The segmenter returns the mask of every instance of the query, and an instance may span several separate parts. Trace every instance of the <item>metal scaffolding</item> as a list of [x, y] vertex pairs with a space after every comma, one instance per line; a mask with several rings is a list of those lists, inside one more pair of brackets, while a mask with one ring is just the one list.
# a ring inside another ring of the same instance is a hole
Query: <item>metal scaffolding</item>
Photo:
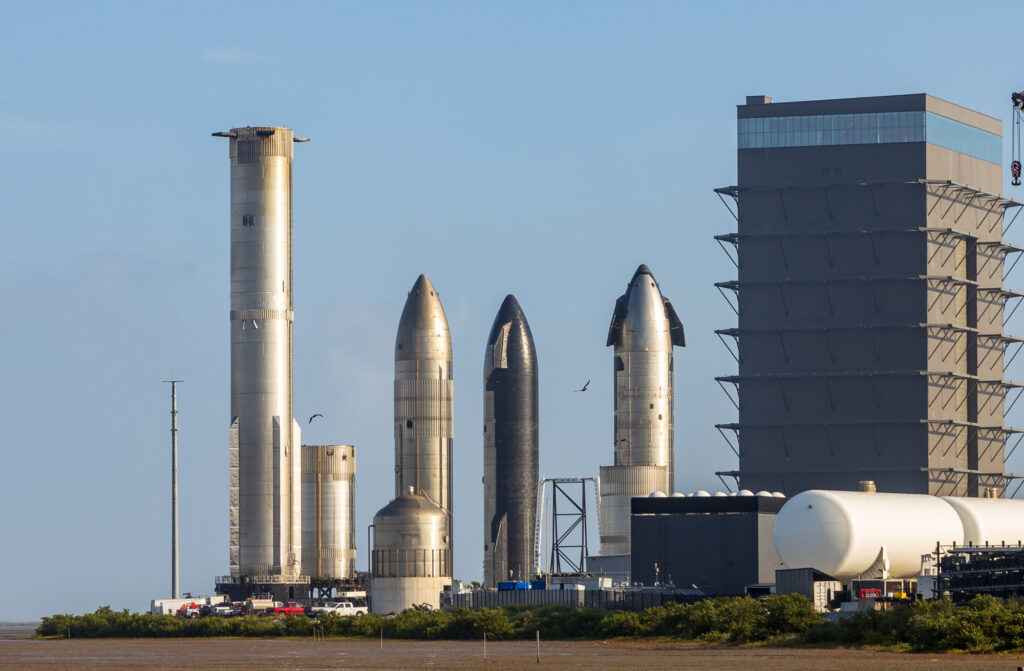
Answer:
[[[551, 547], [547, 573], [581, 573], [584, 569], [584, 560], [588, 554], [586, 489], [587, 483], [591, 483], [596, 506], [600, 518], [598, 493], [599, 489], [598, 478], [583, 477], [579, 478], [542, 478], [539, 483], [536, 520], [537, 524], [535, 558], [538, 573], [544, 572], [542, 566], [542, 554], [544, 531], [544, 504], [547, 485], [551, 485], [550, 539]], [[575, 485], [579, 486], [578, 495], [569, 488]]]
[[[819, 427], [834, 459], [833, 434], [853, 426], [869, 427], [877, 456], [883, 456], [878, 433], [887, 425], [927, 424], [926, 443], [944, 426], [957, 432], [956, 446], [946, 445], [937, 469], [932, 462], [920, 470], [936, 477], [974, 478], [969, 486], [1005, 486], [1020, 476], [947, 466], [949, 459], [999, 459], [995, 449], [1011, 456], [1021, 440], [1007, 446], [1007, 437], [1021, 432], [1010, 427], [984, 425], [1012, 408], [1024, 391], [1023, 385], [998, 378], [1024, 347], [1024, 339], [1003, 333], [1003, 328], [1024, 300], [1024, 294], [1001, 287], [1024, 253], [1024, 248], [1001, 241], [1024, 207], [1024, 203], [948, 180], [918, 179], [837, 184], [729, 186], [714, 190], [740, 230], [713, 236], [742, 279], [714, 283], [740, 321], [740, 326], [714, 331], [741, 370], [750, 370], [752, 352], [770, 352], [768, 371], [715, 377], [742, 420], [715, 425], [736, 458], [743, 456], [740, 428], [777, 431], [787, 461], [790, 453], [787, 432], [796, 427]], [[837, 392], [852, 413], [868, 414], [868, 405], [851, 406], [850, 386], [842, 380], [864, 379], [871, 387], [862, 387], [878, 413], [887, 409], [879, 392], [882, 378], [924, 376], [929, 396], [924, 418], [894, 419], [880, 415], [850, 420], [837, 406]], [[771, 421], [771, 407], [759, 408], [756, 422], [745, 421], [740, 386], [745, 383], [772, 383], [783, 414], [806, 409], [790, 407], [792, 394], [806, 391], [810, 380], [827, 400], [817, 421]], [[928, 312], [926, 322], [888, 323], [884, 296], [900, 283], [922, 283]], [[871, 271], [886, 267], [885, 242], [901, 239], [893, 236], [921, 236], [920, 243], [905, 237], [899, 245], [925, 245], [927, 273], [903, 274]], [[902, 329], [923, 330], [929, 370], [870, 370], [903, 363], [884, 354], [907, 337], [893, 332]], [[922, 214], [905, 214], [888, 206], [886, 189], [904, 196], [917, 187], [925, 199]], [[861, 358], [847, 371], [827, 370], [852, 346]], [[744, 226], [743, 194], [756, 194], [756, 224]], [[809, 205], [820, 207], [822, 226], [807, 226]], [[857, 296], [860, 313], [840, 307], [849, 296]], [[822, 357], [823, 368], [808, 369], [808, 356]], [[735, 477], [739, 485], [739, 471], [719, 471], [718, 478]], [[813, 252], [815, 267], [808, 271], [803, 264]], [[924, 226], [905, 226], [923, 214]], [[815, 342], [816, 354], [806, 353], [806, 342]], [[864, 194], [863, 200], [852, 200], [851, 190]], [[843, 323], [859, 316], [870, 323]], [[745, 259], [741, 252], [747, 243], [753, 244]], [[797, 369], [787, 370], [795, 353]], [[830, 221], [846, 228], [830, 231]], [[931, 419], [933, 413], [957, 419]], [[806, 324], [808, 315], [823, 323]], [[859, 203], [852, 216], [848, 204]], [[745, 264], [756, 258], [754, 270]], [[747, 288], [754, 291], [740, 302]], [[808, 312], [807, 300], [816, 301]]]

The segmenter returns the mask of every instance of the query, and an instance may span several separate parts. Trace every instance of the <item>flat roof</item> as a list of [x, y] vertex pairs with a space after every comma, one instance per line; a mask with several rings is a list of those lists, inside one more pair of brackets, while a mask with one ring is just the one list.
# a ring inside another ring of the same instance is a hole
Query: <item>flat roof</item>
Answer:
[[757, 495], [748, 496], [668, 497], [635, 497], [631, 499], [631, 515], [656, 514], [698, 514], [721, 513], [777, 513], [789, 499], [769, 496]]
[[774, 102], [768, 96], [748, 96], [748, 101], [765, 100], [737, 106], [737, 118], [748, 118], [891, 112], [916, 111], [928, 111], [1000, 136], [1003, 127], [1001, 120], [925, 93], [786, 102]]

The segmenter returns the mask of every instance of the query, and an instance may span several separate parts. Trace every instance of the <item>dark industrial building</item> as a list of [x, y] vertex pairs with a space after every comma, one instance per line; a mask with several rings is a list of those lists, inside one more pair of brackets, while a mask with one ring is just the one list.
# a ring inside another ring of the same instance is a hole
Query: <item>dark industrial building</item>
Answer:
[[1001, 196], [1002, 172], [1001, 121], [925, 94], [781, 103], [756, 95], [738, 107], [738, 182], [716, 190], [734, 216], [735, 231], [716, 236], [737, 267], [737, 279], [717, 284], [737, 312], [738, 326], [718, 331], [737, 359], [738, 373], [718, 378], [738, 407], [738, 422], [718, 425], [738, 453], [739, 470], [729, 472], [745, 490], [778, 490], [790, 495], [812, 488], [856, 489], [861, 480], [874, 480], [879, 491], [976, 496], [993, 487], [1000, 496], [1011, 477], [1003, 472], [1009, 428], [1004, 423], [1004, 400], [1013, 385], [1003, 377], [1007, 346], [1021, 341], [1003, 333], [1004, 318], [1022, 296], [1003, 288], [1004, 274], [1020, 250], [1002, 240], [1022, 204]]
[[743, 595], [748, 586], [775, 582], [775, 572], [781, 565], [772, 537], [776, 515], [787, 499], [770, 496], [745, 496], [667, 497], [632, 498], [631, 502], [632, 582], [650, 586], [672, 584], [682, 587], [695, 587], [707, 595]]

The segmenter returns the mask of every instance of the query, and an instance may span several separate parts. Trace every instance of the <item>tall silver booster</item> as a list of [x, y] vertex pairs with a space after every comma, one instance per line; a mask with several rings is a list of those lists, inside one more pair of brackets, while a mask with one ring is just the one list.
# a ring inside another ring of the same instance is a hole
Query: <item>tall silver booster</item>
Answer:
[[293, 142], [304, 142], [289, 129], [276, 127], [244, 127], [213, 135], [230, 138], [231, 186], [231, 290], [230, 313], [231, 347], [230, 507], [230, 558], [232, 575], [298, 577], [301, 566], [300, 428], [293, 418], [292, 373], [292, 172]]
[[601, 506], [601, 546], [603, 556], [630, 553], [630, 498], [660, 491], [670, 494], [674, 490], [673, 445], [673, 346], [685, 346], [683, 327], [669, 300], [663, 296], [647, 265], [639, 265], [623, 296], [617, 298], [606, 345], [614, 347], [615, 414], [614, 433], [614, 466], [600, 468]]
[[396, 338], [395, 354], [394, 411], [396, 456], [395, 498], [405, 495], [411, 486], [416, 494], [427, 498], [444, 511], [447, 518], [447, 528], [444, 535], [447, 548], [451, 550], [453, 415], [453, 380], [451, 339], [445, 314], [436, 290], [426, 275], [420, 275], [409, 293], [401, 316]]

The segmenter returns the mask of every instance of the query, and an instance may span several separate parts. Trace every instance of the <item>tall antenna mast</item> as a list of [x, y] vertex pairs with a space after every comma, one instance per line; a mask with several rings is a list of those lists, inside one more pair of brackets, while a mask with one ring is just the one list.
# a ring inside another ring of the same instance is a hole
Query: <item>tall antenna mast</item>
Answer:
[[179, 563], [178, 540], [178, 486], [177, 475], [178, 471], [177, 462], [178, 449], [177, 438], [177, 418], [176, 385], [184, 380], [164, 380], [162, 382], [171, 384], [171, 483], [172, 487], [171, 498], [172, 509], [171, 540], [171, 595], [173, 599], [179, 599]]

